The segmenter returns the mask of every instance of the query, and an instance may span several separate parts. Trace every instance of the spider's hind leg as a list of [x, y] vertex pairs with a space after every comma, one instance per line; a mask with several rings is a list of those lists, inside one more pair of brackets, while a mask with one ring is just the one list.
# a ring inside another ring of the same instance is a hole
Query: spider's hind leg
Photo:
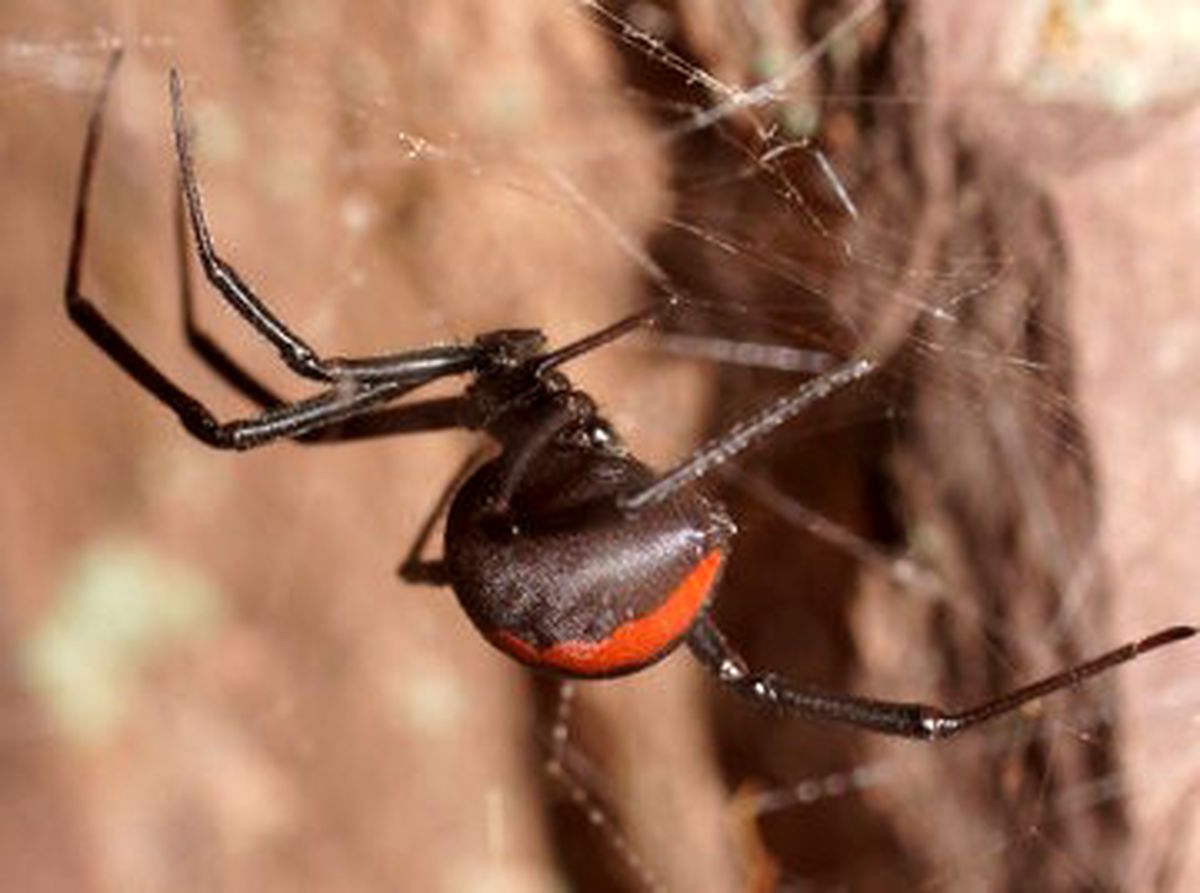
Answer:
[[702, 617], [689, 634], [689, 646], [698, 659], [724, 685], [759, 706], [798, 717], [847, 725], [878, 733], [927, 741], [950, 738], [969, 728], [1018, 710], [1021, 706], [1077, 684], [1150, 651], [1195, 636], [1198, 629], [1186, 626], [1172, 627], [972, 707], [953, 712], [925, 703], [884, 701], [850, 695], [819, 692], [797, 686], [773, 674], [752, 671], [721, 634], [709, 616]]

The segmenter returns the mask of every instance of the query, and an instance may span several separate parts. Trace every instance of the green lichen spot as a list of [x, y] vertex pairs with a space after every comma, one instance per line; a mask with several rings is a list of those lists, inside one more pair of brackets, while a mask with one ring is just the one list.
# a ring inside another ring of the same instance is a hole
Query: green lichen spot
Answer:
[[210, 635], [219, 622], [220, 602], [216, 588], [191, 569], [165, 558], [143, 545], [126, 541], [100, 543], [86, 550], [60, 583], [53, 605], [37, 629], [24, 641], [20, 656], [24, 676], [62, 732], [70, 738], [83, 743], [101, 743], [119, 727], [136, 692], [142, 666], [169, 648]]

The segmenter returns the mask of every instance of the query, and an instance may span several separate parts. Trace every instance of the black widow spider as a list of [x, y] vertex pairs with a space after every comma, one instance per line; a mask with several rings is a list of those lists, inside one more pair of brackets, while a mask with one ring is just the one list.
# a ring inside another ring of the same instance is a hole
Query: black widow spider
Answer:
[[[501, 446], [499, 455], [478, 468], [466, 467], [439, 501], [401, 568], [406, 580], [451, 586], [472, 621], [492, 644], [523, 663], [567, 677], [603, 677], [632, 673], [662, 659], [683, 641], [721, 684], [757, 704], [784, 713], [922, 740], [944, 739], [1153, 650], [1194, 635], [1197, 628], [1177, 625], [964, 711], [950, 712], [921, 703], [900, 703], [805, 690], [770, 673], [753, 672], [720, 633], [708, 609], [735, 530], [723, 507], [692, 485], [818, 400], [869, 375], [877, 365], [869, 358], [852, 359], [802, 384], [702, 447], [666, 475], [657, 475], [631, 455], [585, 393], [574, 388], [557, 367], [643, 326], [654, 324], [675, 305], [670, 299], [550, 352], [540, 330], [508, 329], [481, 334], [473, 342], [360, 358], [323, 358], [278, 319], [212, 245], [193, 169], [177, 73], [169, 76], [173, 129], [184, 203], [206, 279], [280, 354], [291, 371], [325, 386], [315, 396], [289, 404], [252, 379], [194, 326], [186, 288], [184, 309], [189, 344], [229, 383], [263, 407], [254, 417], [223, 422], [156, 368], [79, 291], [89, 193], [107, 98], [121, 55], [113, 53], [90, 121], [83, 153], [65, 285], [66, 308], [71, 318], [112, 361], [176, 414], [188, 432], [211, 448], [245, 450], [282, 438], [344, 440], [455, 427], [483, 431]], [[459, 398], [386, 406], [428, 382], [463, 373], [474, 377]], [[448, 508], [443, 559], [430, 561], [420, 557], [437, 519]]]

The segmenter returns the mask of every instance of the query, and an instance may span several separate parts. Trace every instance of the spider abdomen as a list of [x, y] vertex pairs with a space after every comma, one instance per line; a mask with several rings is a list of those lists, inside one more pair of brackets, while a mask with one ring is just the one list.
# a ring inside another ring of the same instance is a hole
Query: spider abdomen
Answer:
[[495, 511], [495, 496], [505, 471], [503, 457], [477, 471], [455, 497], [446, 528], [446, 556], [451, 582], [464, 610], [489, 641], [521, 662], [572, 676], [611, 676], [632, 672], [666, 656], [680, 642], [713, 595], [732, 527], [721, 506], [691, 491], [630, 515], [617, 508], [615, 496], [644, 486], [655, 478], [645, 466], [625, 456], [585, 448], [559, 447], [548, 450], [525, 475], [504, 512]]

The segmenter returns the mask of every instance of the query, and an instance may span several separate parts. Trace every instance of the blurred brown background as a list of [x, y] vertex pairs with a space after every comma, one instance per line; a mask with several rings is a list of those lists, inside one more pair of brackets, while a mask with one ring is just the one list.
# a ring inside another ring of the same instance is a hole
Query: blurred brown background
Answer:
[[[657, 883], [671, 890], [1189, 890], [1200, 884], [1196, 648], [1185, 646], [943, 748], [887, 741], [757, 715], [720, 693], [683, 653], [632, 679], [580, 687], [571, 743], [582, 785], [621, 833], [596, 828], [542, 772], [555, 692], [481, 643], [448, 593], [402, 586], [394, 568], [440, 490], [475, 442], [468, 434], [423, 435], [341, 448], [279, 446], [241, 456], [207, 452], [109, 364], [66, 322], [59, 296], [84, 122], [110, 46], [125, 45], [99, 162], [84, 288], [150, 357], [229, 416], [247, 409], [184, 349], [180, 324], [165, 72], [181, 70], [214, 235], [227, 256], [310, 342], [343, 354], [464, 338], [489, 327], [538, 326], [562, 343], [637, 307], [654, 288], [652, 266], [717, 313], [695, 313], [691, 335], [838, 350], [871, 349], [888, 361], [876, 383], [781, 435], [720, 483], [744, 530], [717, 613], [751, 659], [829, 688], [965, 703], [1172, 622], [1196, 622], [1195, 580], [1200, 573], [1200, 267], [1200, 112], [1194, 104], [1197, 23], [1176, 5], [1099, 3], [1090, 17], [1067, 4], [767, 2], [581, 3], [577, 2], [50, 4], [11, 0], [0, 9], [0, 641], [5, 685], [0, 744], [0, 869], [10, 890], [611, 890]], [[794, 378], [697, 362], [646, 339], [571, 367], [640, 452], [661, 466]], [[196, 281], [203, 326], [280, 390], [300, 394], [272, 356]], [[766, 167], [754, 159], [809, 132], [820, 139], [858, 206], [855, 221], [803, 150]], [[767, 77], [781, 77], [775, 101], [723, 112], [707, 127], [688, 117]]]

